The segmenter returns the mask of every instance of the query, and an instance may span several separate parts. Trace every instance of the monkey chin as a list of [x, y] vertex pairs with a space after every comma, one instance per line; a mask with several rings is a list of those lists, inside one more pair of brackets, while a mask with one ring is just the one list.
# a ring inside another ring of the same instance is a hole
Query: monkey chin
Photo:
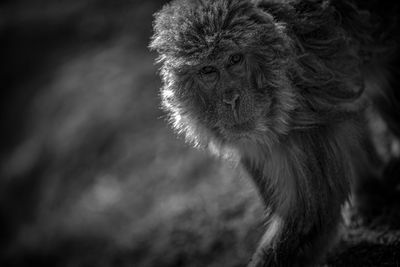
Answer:
[[243, 122], [233, 123], [225, 123], [218, 127], [219, 134], [225, 142], [229, 143], [233, 143], [243, 141], [247, 139], [252, 139], [252, 135], [253, 135], [256, 128], [256, 125], [255, 120], [251, 119], [248, 120]]

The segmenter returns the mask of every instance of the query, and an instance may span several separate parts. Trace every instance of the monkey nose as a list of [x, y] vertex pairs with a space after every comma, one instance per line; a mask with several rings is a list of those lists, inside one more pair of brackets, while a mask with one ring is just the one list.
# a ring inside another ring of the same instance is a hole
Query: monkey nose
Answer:
[[228, 91], [230, 92], [226, 92], [223, 94], [223, 98], [222, 101], [226, 104], [230, 105], [233, 110], [235, 109], [238, 103], [239, 99], [239, 93], [232, 91]]

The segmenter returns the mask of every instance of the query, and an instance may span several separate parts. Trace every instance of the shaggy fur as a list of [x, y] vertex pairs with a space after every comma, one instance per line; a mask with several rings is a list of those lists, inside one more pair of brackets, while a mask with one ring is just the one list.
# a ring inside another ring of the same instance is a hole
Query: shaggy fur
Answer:
[[209, 148], [211, 152], [238, 161], [249, 173], [259, 190], [268, 214], [267, 229], [249, 266], [312, 266], [321, 260], [336, 238], [341, 219], [341, 208], [349, 196], [354, 178], [379, 175], [384, 165], [376, 158], [371, 140], [367, 114], [379, 112], [387, 121], [393, 131], [399, 133], [396, 118], [398, 96], [393, 87], [397, 81], [390, 78], [389, 65], [396, 61], [389, 62], [394, 46], [389, 44], [391, 35], [398, 28], [389, 28], [390, 20], [377, 24], [374, 15], [347, 1], [307, 1], [183, 0], [167, 4], [155, 17], [154, 34], [150, 47], [158, 52], [163, 86], [161, 90], [162, 104], [168, 114], [173, 128], [195, 146]]

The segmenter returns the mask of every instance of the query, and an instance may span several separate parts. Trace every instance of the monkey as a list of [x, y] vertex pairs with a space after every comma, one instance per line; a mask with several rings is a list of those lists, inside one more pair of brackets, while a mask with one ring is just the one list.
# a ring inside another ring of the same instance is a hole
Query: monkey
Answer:
[[371, 114], [381, 117], [393, 132], [399, 134], [398, 119], [400, 98], [396, 88], [396, 40], [390, 38], [398, 28], [388, 26], [390, 21], [378, 21], [368, 7], [359, 7], [357, 2], [340, 0], [256, 0], [176, 0], [167, 4], [155, 14], [154, 31], [149, 47], [158, 53], [162, 83], [160, 92], [162, 106], [173, 129], [195, 147], [208, 150], [213, 154], [234, 161], [248, 173], [262, 199], [266, 213], [266, 229], [249, 263], [248, 267], [277, 266], [314, 266], [321, 263], [338, 238], [342, 222], [341, 209], [349, 199], [357, 180], [381, 175], [385, 164], [376, 151], [370, 121]]

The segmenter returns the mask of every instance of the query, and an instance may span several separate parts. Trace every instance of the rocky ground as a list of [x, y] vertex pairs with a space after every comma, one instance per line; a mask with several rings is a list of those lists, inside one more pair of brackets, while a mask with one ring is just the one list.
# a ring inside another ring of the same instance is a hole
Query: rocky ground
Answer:
[[[147, 46], [151, 32], [152, 14], [163, 5], [163, 1], [93, 0], [78, 1], [52, 0], [30, 1], [17, 0], [0, 3], [1, 74], [1, 120], [3, 125], [1, 134], [0, 227], [1, 231], [0, 266], [118, 266], [164, 267], [187, 266], [245, 266], [263, 230], [263, 213], [261, 203], [246, 174], [187, 146], [173, 134], [166, 124], [163, 113], [159, 109], [158, 90], [160, 83], [154, 63], [155, 54], [148, 51]], [[400, 195], [395, 183], [390, 184], [376, 181], [366, 187], [362, 209], [365, 215], [363, 221], [356, 217], [345, 231], [339, 247], [328, 259], [328, 266], [400, 266]], [[395, 166], [388, 176], [395, 177], [398, 173]]]

